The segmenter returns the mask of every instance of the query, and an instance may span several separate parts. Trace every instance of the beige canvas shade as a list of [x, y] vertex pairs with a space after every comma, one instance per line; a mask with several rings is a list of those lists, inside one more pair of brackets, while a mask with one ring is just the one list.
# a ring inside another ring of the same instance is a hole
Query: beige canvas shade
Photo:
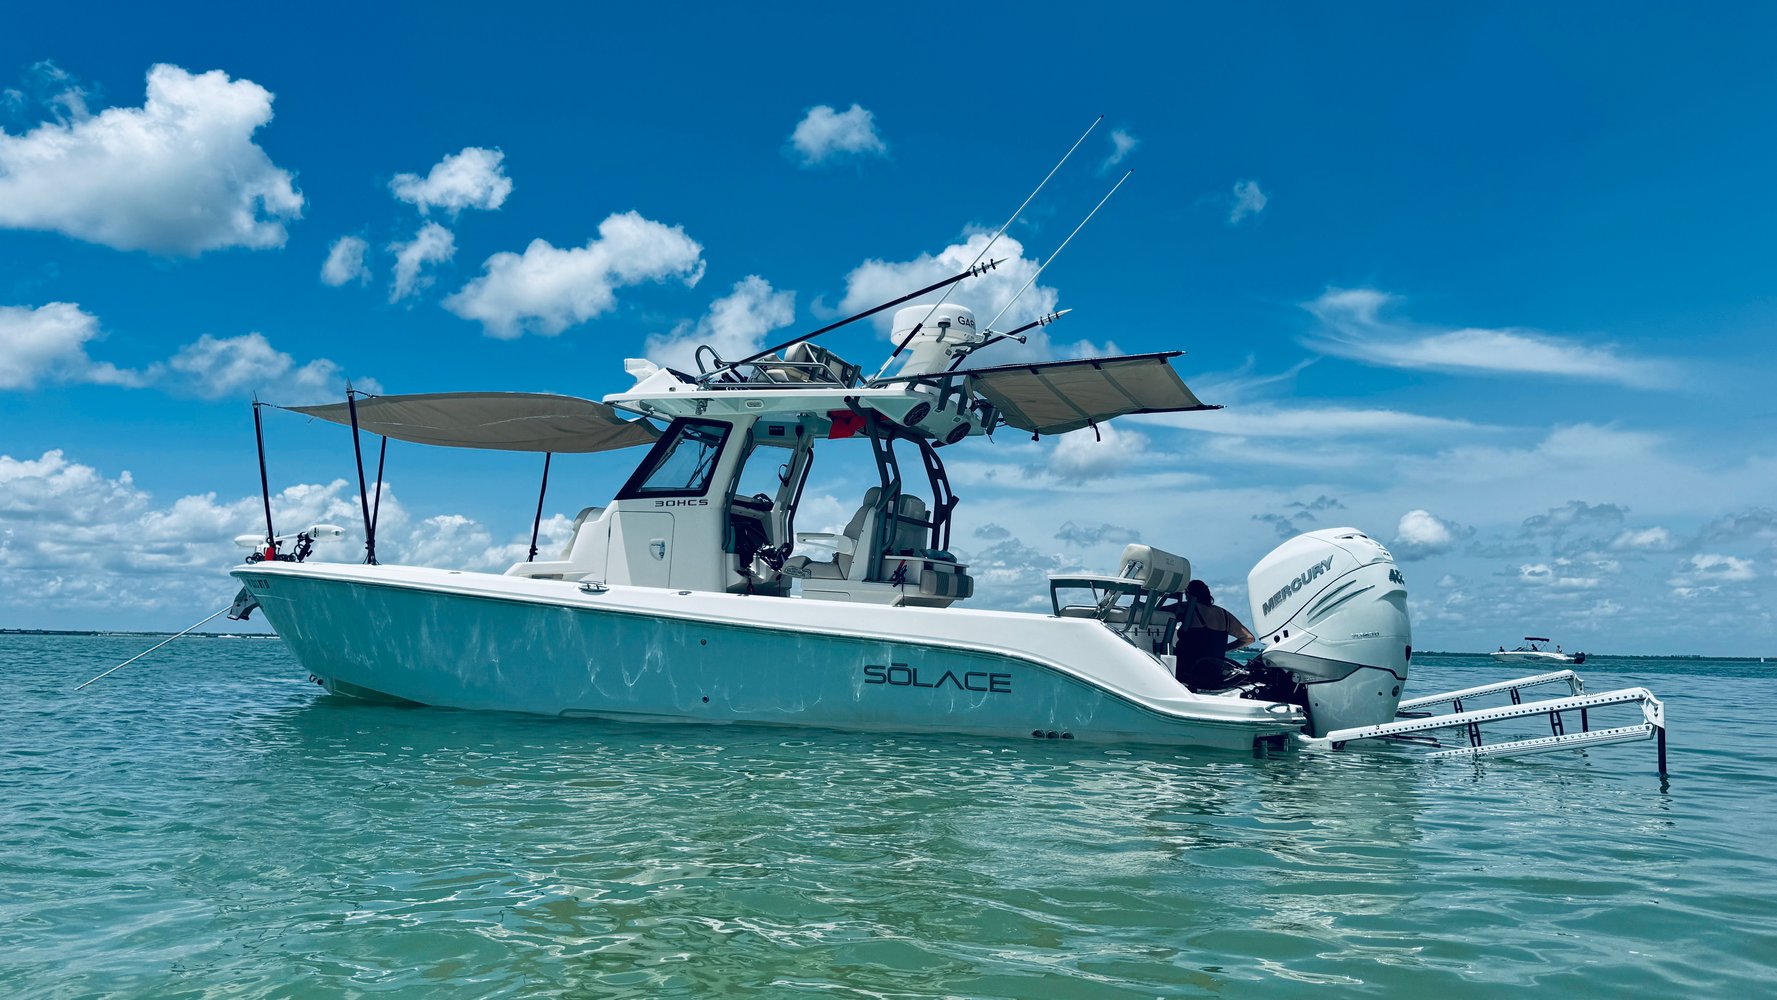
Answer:
[[[644, 420], [627, 420], [607, 404], [576, 397], [550, 394], [506, 392], [461, 392], [361, 397], [356, 402], [358, 427], [368, 432], [399, 440], [431, 445], [525, 452], [588, 453], [615, 450], [653, 442], [660, 433]], [[348, 426], [353, 422], [346, 402], [280, 408]]]
[[1008, 425], [1035, 433], [1056, 434], [1079, 429], [1126, 414], [1220, 409], [1198, 400], [1167, 361], [1180, 352], [1007, 366], [968, 371], [971, 388], [998, 408]]

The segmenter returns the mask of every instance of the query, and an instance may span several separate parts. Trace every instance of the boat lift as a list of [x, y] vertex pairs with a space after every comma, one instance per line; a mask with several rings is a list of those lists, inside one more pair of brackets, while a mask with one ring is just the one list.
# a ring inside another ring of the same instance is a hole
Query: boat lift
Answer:
[[[1397, 722], [1335, 730], [1320, 738], [1298, 737], [1305, 744], [1338, 750], [1351, 741], [1388, 740], [1441, 748], [1427, 755], [1432, 759], [1449, 759], [1518, 756], [1655, 739], [1660, 776], [1668, 774], [1664, 704], [1646, 688], [1632, 687], [1586, 695], [1582, 678], [1572, 670], [1561, 670], [1405, 700], [1397, 708]], [[1547, 715], [1551, 735], [1487, 743], [1482, 736], [1482, 724]], [[1593, 730], [1590, 725], [1590, 711], [1617, 705], [1638, 705], [1643, 721], [1639, 724]], [[1524, 689], [1564, 683], [1568, 689], [1568, 696], [1527, 701], [1521, 696]], [[1421, 735], [1447, 729], [1463, 729], [1467, 745], [1446, 746], [1436, 737]], [[1465, 708], [1464, 702], [1506, 693], [1511, 704], [1477, 709]], [[1580, 729], [1569, 733], [1564, 713], [1578, 712]], [[1449, 704], [1450, 714], [1434, 715], [1421, 709]]]

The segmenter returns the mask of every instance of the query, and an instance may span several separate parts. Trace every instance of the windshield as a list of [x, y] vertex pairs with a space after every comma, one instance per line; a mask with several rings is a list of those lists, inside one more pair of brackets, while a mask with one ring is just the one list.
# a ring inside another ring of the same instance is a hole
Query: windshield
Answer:
[[707, 492], [731, 425], [710, 421], [678, 420], [670, 427], [620, 494], [620, 498], [676, 496], [700, 496]]

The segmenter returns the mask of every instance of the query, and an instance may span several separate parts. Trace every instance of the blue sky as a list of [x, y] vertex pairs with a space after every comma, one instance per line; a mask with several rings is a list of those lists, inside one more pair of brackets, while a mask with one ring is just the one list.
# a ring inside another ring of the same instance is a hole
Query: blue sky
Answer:
[[[1009, 275], [963, 302], [1003, 299], [1128, 167], [1136, 174], [1009, 316], [1073, 308], [1032, 354], [1184, 349], [1180, 373], [1223, 413], [1121, 421], [1108, 437], [974, 443], [949, 453], [963, 505], [958, 536], [992, 605], [1015, 607], [1041, 595], [1047, 570], [1109, 567], [1131, 537], [1183, 553], [1238, 611], [1246, 569], [1291, 530], [1351, 523], [1394, 545], [1408, 575], [1420, 647], [1486, 649], [1532, 630], [1598, 651], [1777, 653], [1777, 403], [1772, 402], [1777, 150], [1769, 10], [1560, 5], [1445, 11], [1405, 5], [1103, 8], [1025, 6], [846, 10], [318, 7], [287, 13], [115, 9], [77, 22], [43, 7], [10, 14], [0, 49], [0, 627], [182, 627], [226, 600], [232, 535], [255, 530], [257, 482], [247, 399], [305, 401], [337, 395], [346, 377], [393, 392], [486, 388], [601, 394], [627, 386], [620, 361], [712, 338], [736, 347], [782, 337], [916, 284], [1001, 221], [1096, 115], [1105, 120], [1011, 231]], [[527, 530], [536, 470], [530, 458], [393, 448], [384, 545], [414, 560], [499, 568]], [[355, 509], [343, 435], [272, 415], [272, 477], [289, 520]], [[611, 494], [629, 456], [560, 462], [548, 512], [565, 518]], [[843, 521], [864, 485], [841, 470], [812, 488], [811, 510]], [[882, 331], [860, 323], [828, 344], [874, 369]]]

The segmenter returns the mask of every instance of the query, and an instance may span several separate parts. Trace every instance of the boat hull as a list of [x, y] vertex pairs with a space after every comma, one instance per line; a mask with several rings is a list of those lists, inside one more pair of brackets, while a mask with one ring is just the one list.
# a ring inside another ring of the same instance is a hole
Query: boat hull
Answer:
[[1532, 663], [1558, 666], [1575, 664], [1576, 660], [1574, 656], [1550, 652], [1522, 650], [1518, 651], [1497, 651], [1488, 655], [1493, 659], [1500, 662], [1517, 663]]
[[297, 659], [332, 692], [455, 708], [654, 722], [740, 723], [1250, 748], [1258, 741], [1299, 731], [1303, 719], [1291, 706], [1190, 694], [1176, 684], [1161, 665], [1094, 622], [990, 612], [876, 607], [825, 602], [614, 587], [588, 594], [568, 583], [407, 568], [260, 564], [236, 570]]

